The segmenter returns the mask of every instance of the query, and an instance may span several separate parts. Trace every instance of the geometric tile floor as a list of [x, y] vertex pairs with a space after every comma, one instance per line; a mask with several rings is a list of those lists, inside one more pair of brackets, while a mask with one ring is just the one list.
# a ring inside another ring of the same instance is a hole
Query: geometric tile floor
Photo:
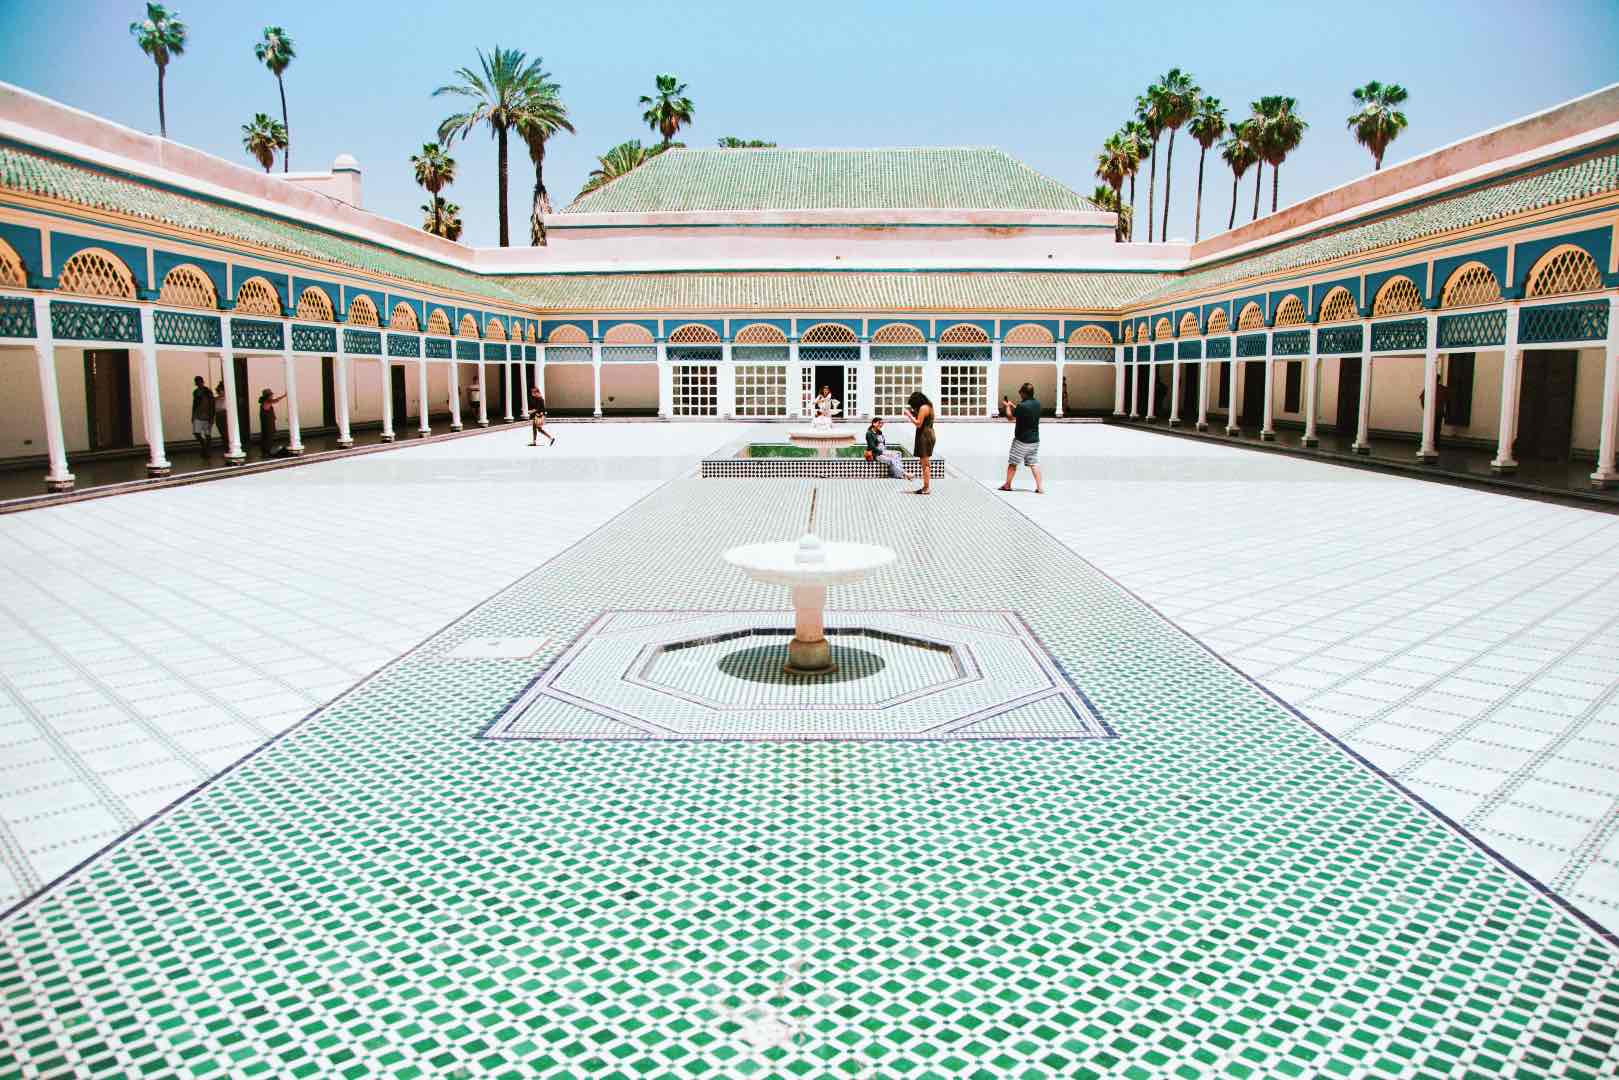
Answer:
[[[1606, 936], [982, 487], [942, 483], [930, 500], [903, 499], [890, 481], [820, 484], [820, 532], [829, 539], [890, 543], [901, 555], [889, 571], [830, 592], [839, 610], [1013, 610], [1112, 726], [1116, 739], [835, 742], [480, 740], [481, 728], [604, 610], [658, 607], [674, 591], [689, 610], [766, 610], [783, 598], [720, 564], [724, 546], [794, 535], [809, 482], [675, 479], [262, 749], [0, 923], [0, 1075], [1063, 1077], [1067, 1076], [1607, 1076], [1619, 1068], [1619, 952]], [[482, 612], [518, 604], [545, 645], [532, 658], [443, 660], [462, 640], [490, 637]]]
[[[704, 612], [667, 610], [603, 612], [484, 732], [489, 738], [811, 739], [1106, 738], [1112, 733], [1014, 612], [936, 610], [827, 612], [826, 631], [836, 672], [811, 678], [784, 672], [792, 629], [789, 611]], [[516, 601], [486, 605], [477, 616], [494, 624], [526, 624], [534, 614]]]

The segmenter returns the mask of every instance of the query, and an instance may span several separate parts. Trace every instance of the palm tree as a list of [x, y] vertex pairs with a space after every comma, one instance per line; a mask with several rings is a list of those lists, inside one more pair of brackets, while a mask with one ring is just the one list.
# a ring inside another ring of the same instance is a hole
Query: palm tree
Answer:
[[1374, 157], [1374, 171], [1379, 171], [1387, 147], [1408, 125], [1407, 116], [1397, 108], [1408, 99], [1408, 90], [1397, 84], [1384, 85], [1374, 80], [1351, 92], [1359, 108], [1348, 117], [1347, 124], [1359, 143], [1368, 148]]
[[455, 72], [459, 82], [439, 87], [432, 96], [453, 95], [473, 99], [468, 110], [451, 115], [441, 122], [437, 133], [440, 143], [446, 147], [457, 137], [464, 138], [479, 126], [488, 125], [497, 143], [499, 245], [509, 247], [508, 190], [508, 139], [510, 130], [517, 124], [524, 106], [537, 84], [546, 81], [539, 60], [529, 62], [522, 50], [504, 49], [497, 45], [488, 55], [478, 50], [481, 72], [465, 67]]
[[1224, 107], [1218, 99], [1205, 94], [1198, 99], [1188, 123], [1189, 133], [1199, 145], [1200, 149], [1194, 224], [1194, 243], [1200, 238], [1201, 210], [1206, 153], [1226, 135], [1227, 123]]
[[1309, 125], [1296, 114], [1297, 102], [1293, 97], [1273, 95], [1264, 97], [1256, 105], [1256, 110], [1265, 118], [1260, 144], [1261, 154], [1273, 169], [1273, 185], [1272, 214], [1277, 211], [1279, 188], [1279, 167], [1288, 155], [1300, 145], [1303, 134]]
[[660, 74], [656, 78], [656, 94], [652, 96], [642, 95], [638, 103], [646, 107], [642, 120], [661, 135], [666, 149], [680, 128], [692, 122], [694, 109], [692, 101], [684, 95], [687, 84], [677, 83], [676, 76]]
[[1251, 105], [1251, 114], [1249, 119], [1243, 126], [1243, 137], [1250, 150], [1256, 174], [1256, 183], [1251, 217], [1251, 221], [1257, 220], [1259, 209], [1264, 161], [1264, 147], [1266, 118], [1258, 110], [1259, 103], [1254, 101]]
[[1160, 88], [1157, 83], [1148, 88], [1147, 92], [1136, 99], [1136, 123], [1140, 125], [1145, 135], [1145, 148], [1150, 154], [1149, 191], [1149, 208], [1148, 219], [1149, 231], [1148, 242], [1153, 242], [1156, 167], [1157, 145], [1163, 126], [1161, 116]]
[[283, 124], [264, 113], [257, 113], [251, 122], [242, 126], [243, 142], [244, 149], [269, 173], [277, 150], [284, 150], [287, 145], [287, 133]]
[[1173, 68], [1157, 82], [1159, 104], [1158, 109], [1160, 123], [1169, 131], [1169, 140], [1166, 152], [1166, 179], [1165, 200], [1160, 238], [1167, 240], [1172, 187], [1172, 168], [1174, 139], [1177, 129], [1192, 118], [1202, 89], [1196, 85], [1190, 76], [1178, 68]]
[[728, 136], [717, 139], [717, 147], [730, 149], [751, 148], [776, 148], [778, 143], [756, 139], [744, 139]]
[[594, 191], [626, 174], [660, 154], [667, 148], [677, 147], [681, 144], [660, 145], [645, 148], [638, 140], [630, 140], [613, 147], [605, 154], [598, 158], [598, 167], [592, 171], [579, 193], [579, 197]]
[[287, 150], [283, 155], [284, 173], [290, 169], [290, 126], [288, 119], [283, 77], [284, 72], [296, 55], [293, 41], [281, 27], [270, 26], [263, 29], [263, 39], [253, 47], [256, 58], [268, 68], [277, 79], [283, 113], [282, 126], [289, 131]]
[[160, 136], [166, 139], [166, 116], [164, 90], [166, 67], [172, 59], [183, 54], [188, 31], [179, 18], [178, 12], [169, 12], [161, 4], [147, 3], [147, 15], [145, 19], [130, 24], [130, 32], [136, 37], [140, 49], [152, 58], [157, 68], [158, 78], [158, 103], [160, 123]]
[[[1127, 164], [1129, 153], [1120, 134], [1116, 133], [1105, 140], [1096, 160], [1096, 175], [1112, 193], [1111, 205], [1103, 207], [1117, 210], [1122, 204], [1122, 186], [1127, 174]], [[1125, 239], [1124, 218], [1120, 215], [1116, 224], [1115, 237], [1116, 243]]]
[[1102, 209], [1116, 214], [1118, 221], [1116, 232], [1116, 242], [1129, 240], [1132, 227], [1132, 211], [1130, 207], [1123, 205], [1118, 189], [1106, 184], [1096, 186], [1090, 197]]
[[1239, 181], [1248, 168], [1255, 164], [1259, 159], [1249, 132], [1251, 120], [1234, 122], [1230, 128], [1231, 136], [1221, 143], [1221, 159], [1232, 169], [1233, 183], [1231, 209], [1228, 221], [1228, 230], [1233, 228], [1237, 204]]
[[546, 243], [543, 218], [552, 208], [543, 179], [543, 168], [547, 140], [559, 131], [574, 132], [566, 106], [559, 97], [560, 86], [550, 80], [549, 74], [539, 70], [541, 60], [536, 57], [534, 81], [517, 117], [516, 126], [519, 134], [524, 140], [535, 169], [535, 184], [531, 218], [531, 245], [542, 246]]
[[1122, 126], [1118, 133], [1126, 153], [1127, 163], [1127, 175], [1130, 187], [1130, 209], [1133, 217], [1136, 200], [1136, 180], [1141, 162], [1147, 158], [1152, 142], [1145, 125], [1138, 120], [1131, 120]]
[[458, 205], [447, 201], [442, 196], [434, 195], [427, 204], [423, 204], [420, 208], [424, 213], [423, 230], [453, 241], [460, 239], [463, 228]]
[[[415, 181], [427, 191], [432, 198], [430, 204], [422, 207], [435, 213], [445, 203], [438, 197], [441, 191], [455, 181], [456, 163], [437, 143], [424, 143], [419, 154], [412, 155], [410, 159], [413, 166]], [[424, 229], [437, 235], [442, 235], [442, 221], [436, 215]]]

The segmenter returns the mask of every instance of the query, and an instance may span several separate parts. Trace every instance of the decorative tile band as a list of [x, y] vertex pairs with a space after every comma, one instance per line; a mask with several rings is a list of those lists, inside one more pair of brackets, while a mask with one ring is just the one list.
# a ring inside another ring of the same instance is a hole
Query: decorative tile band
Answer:
[[1505, 309], [1489, 311], [1473, 312], [1439, 317], [1437, 335], [1439, 348], [1448, 348], [1499, 345], [1504, 345], [1507, 314]]
[[37, 336], [37, 331], [34, 302], [26, 297], [7, 297], [0, 297], [0, 337], [21, 338], [32, 338]]
[[378, 356], [382, 355], [382, 335], [377, 331], [344, 328], [344, 347], [346, 352], [353, 354]]
[[1419, 318], [1372, 324], [1371, 351], [1376, 352], [1394, 350], [1421, 350], [1427, 347], [1427, 318]]
[[1361, 353], [1364, 339], [1363, 327], [1359, 325], [1349, 325], [1323, 328], [1317, 331], [1317, 345], [1316, 352], [1320, 355], [1336, 355]]
[[593, 362], [593, 356], [592, 349], [587, 346], [547, 346], [545, 353], [545, 360], [546, 364], [581, 363], [588, 364]]
[[1231, 339], [1227, 336], [1208, 338], [1205, 343], [1205, 349], [1206, 357], [1210, 359], [1229, 359], [1231, 352]]
[[1065, 361], [1072, 363], [1095, 363], [1112, 364], [1116, 362], [1115, 351], [1112, 347], [1100, 346], [1069, 346], [1065, 351]]
[[1177, 343], [1177, 355], [1179, 359], [1186, 360], [1201, 359], [1203, 352], [1203, 342], [1198, 339], [1183, 339]]
[[154, 342], [161, 345], [220, 347], [222, 343], [221, 318], [197, 313], [153, 310]]
[[485, 342], [483, 346], [483, 353], [485, 361], [505, 361], [507, 358], [506, 346], [498, 344]]
[[456, 340], [455, 345], [457, 360], [475, 362], [479, 359], [479, 343], [471, 340]]
[[[656, 345], [603, 346], [601, 352], [603, 362], [620, 363], [656, 363], [657, 359]], [[782, 359], [785, 360], [786, 349], [781, 349]], [[743, 359], [739, 351], [737, 357], [738, 361]]]
[[1138, 345], [1135, 349], [1135, 360], [1139, 363], [1150, 361], [1151, 349], [1150, 345]]
[[449, 339], [429, 338], [425, 342], [426, 356], [431, 359], [450, 359], [452, 352], [452, 343]]
[[1296, 330], [1294, 331], [1277, 332], [1272, 335], [1272, 356], [1303, 356], [1309, 353], [1311, 333], [1307, 330]]
[[1153, 351], [1153, 360], [1159, 362], [1170, 361], [1174, 359], [1175, 355], [1175, 342], [1160, 342], [1155, 345]]
[[1607, 338], [1610, 306], [1606, 300], [1597, 300], [1521, 308], [1518, 339], [1520, 343], [1538, 343], [1598, 340]]
[[324, 355], [334, 355], [337, 351], [337, 328], [332, 326], [293, 324], [291, 330], [292, 348], [294, 352], [313, 353]]
[[390, 357], [403, 358], [419, 358], [421, 354], [421, 342], [418, 336], [410, 334], [388, 333], [387, 338], [387, 352]]
[[231, 318], [230, 323], [230, 332], [232, 347], [240, 350], [274, 352], [282, 352], [285, 348], [285, 336], [281, 322]]
[[[883, 463], [856, 458], [817, 458], [705, 458], [701, 463], [700, 476], [704, 478], [794, 478], [823, 479], [883, 479], [889, 474]], [[913, 479], [919, 477], [919, 458], [906, 457], [901, 460], [907, 476]], [[945, 478], [945, 459], [936, 457], [931, 460], [930, 472], [934, 481]]]
[[52, 300], [50, 304], [52, 336], [58, 340], [140, 343], [143, 339], [138, 311], [131, 308], [71, 301]]
[[1261, 333], [1243, 335], [1237, 338], [1237, 347], [1236, 354], [1238, 358], [1262, 357], [1266, 355], [1267, 348], [1266, 335]]

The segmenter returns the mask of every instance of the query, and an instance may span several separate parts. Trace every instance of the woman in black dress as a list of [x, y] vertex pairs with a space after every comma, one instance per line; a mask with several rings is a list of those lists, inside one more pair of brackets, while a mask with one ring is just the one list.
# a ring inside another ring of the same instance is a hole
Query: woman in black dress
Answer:
[[931, 494], [930, 481], [930, 461], [935, 449], [934, 406], [924, 393], [918, 391], [911, 394], [904, 414], [915, 426], [915, 438], [914, 451], [919, 460], [921, 487], [912, 493], [924, 495]]
[[537, 437], [542, 434], [546, 436], [549, 441], [548, 445], [554, 444], [555, 439], [544, 427], [546, 405], [544, 396], [536, 385], [530, 389], [531, 433], [531, 446], [537, 446]]
[[274, 456], [276, 429], [276, 414], [274, 406], [285, 399], [286, 395], [275, 396], [269, 388], [264, 388], [261, 393], [258, 403], [260, 420], [260, 442], [261, 454], [265, 459]]

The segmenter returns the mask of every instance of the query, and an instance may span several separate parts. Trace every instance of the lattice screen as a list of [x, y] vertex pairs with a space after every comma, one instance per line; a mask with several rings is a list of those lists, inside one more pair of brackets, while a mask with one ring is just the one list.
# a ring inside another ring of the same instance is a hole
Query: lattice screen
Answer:
[[674, 416], [716, 416], [718, 399], [717, 365], [676, 365], [671, 368], [672, 390], [671, 411]]
[[1134, 326], [1129, 324], [1125, 326], [1123, 338], [1125, 343], [1134, 343]]
[[922, 389], [924, 366], [920, 364], [879, 364], [874, 367], [874, 415], [889, 417], [902, 416], [910, 395]]
[[435, 308], [429, 314], [427, 324], [427, 332], [431, 334], [448, 335], [452, 332], [448, 317], [442, 309]]
[[459, 322], [458, 335], [464, 337], [476, 338], [479, 336], [477, 324], [474, 317], [470, 315], [464, 315]]
[[398, 302], [390, 314], [389, 329], [412, 332], [419, 331], [418, 318], [413, 308], [405, 302]]
[[508, 339], [504, 325], [498, 320], [492, 318], [486, 321], [485, 334], [486, 340], [497, 341], [504, 341]]
[[253, 277], [239, 284], [237, 291], [235, 311], [240, 314], [279, 317], [282, 313], [281, 300], [274, 287], [263, 277]]
[[1392, 278], [1380, 288], [1373, 305], [1373, 317], [1415, 312], [1421, 311], [1422, 305], [1422, 297], [1415, 283], [1409, 278], [1402, 275]]
[[1319, 316], [1319, 323], [1334, 323], [1355, 320], [1359, 315], [1352, 295], [1347, 289], [1340, 287], [1332, 290], [1323, 300]]
[[363, 296], [356, 296], [350, 302], [348, 312], [348, 323], [353, 326], [368, 327], [379, 327], [379, 317], [376, 307], [369, 297]]
[[848, 328], [837, 324], [818, 324], [805, 331], [800, 338], [801, 344], [852, 344], [858, 342], [854, 332]]
[[773, 417], [787, 415], [787, 368], [781, 364], [737, 364], [735, 368], [735, 415], [742, 417]]
[[1068, 343], [1075, 345], [1109, 347], [1113, 345], [1111, 336], [1105, 329], [1095, 326], [1087, 326], [1076, 329], [1068, 336]]
[[872, 337], [873, 344], [925, 344], [924, 334], [917, 328], [907, 324], [888, 324], [878, 329]]
[[1502, 300], [1499, 282], [1494, 273], [1482, 263], [1470, 262], [1460, 267], [1451, 275], [1444, 288], [1441, 303], [1442, 307], [1467, 307], [1498, 302]]
[[668, 341], [672, 344], [691, 344], [714, 343], [720, 342], [720, 336], [711, 328], [696, 324], [687, 324], [678, 328], [669, 335]]
[[199, 268], [189, 264], [183, 264], [173, 268], [165, 276], [159, 293], [159, 303], [170, 306], [207, 309], [212, 310], [217, 308], [217, 292], [211, 279]]
[[1212, 334], [1229, 332], [1230, 328], [1229, 319], [1224, 308], [1217, 308], [1209, 316], [1205, 334]]
[[1022, 324], [1011, 329], [1003, 335], [1003, 343], [1009, 345], [1050, 345], [1054, 343], [1054, 338], [1051, 332], [1044, 327], [1033, 324]]
[[529, 323], [526, 328], [525, 335], [526, 343], [537, 343], [537, 331], [534, 323]]
[[1172, 326], [1170, 320], [1166, 317], [1160, 317], [1154, 325], [1153, 334], [1155, 340], [1166, 340], [1172, 336]]
[[135, 285], [131, 274], [121, 261], [109, 253], [93, 248], [77, 252], [64, 263], [58, 276], [58, 291], [77, 295], [135, 300]]
[[1303, 325], [1307, 319], [1302, 301], [1296, 296], [1290, 295], [1284, 299], [1277, 309], [1275, 326], [1280, 327]]
[[942, 417], [955, 416], [984, 416], [988, 411], [988, 367], [984, 365], [940, 365], [940, 391], [939, 412]]
[[1527, 298], [1537, 298], [1593, 291], [1601, 288], [1601, 274], [1592, 256], [1583, 249], [1569, 245], [1555, 249], [1542, 258], [1530, 272], [1526, 293]]
[[1264, 313], [1256, 303], [1249, 303], [1240, 314], [1238, 322], [1238, 330], [1245, 330], [1264, 329]]
[[330, 322], [335, 320], [333, 308], [330, 299], [322, 289], [311, 286], [305, 288], [300, 295], [296, 311], [296, 318]]
[[988, 336], [985, 331], [978, 327], [965, 324], [959, 324], [948, 328], [939, 335], [939, 342], [945, 344], [988, 344]]
[[1194, 336], [1198, 334], [1198, 325], [1196, 313], [1188, 312], [1182, 318], [1179, 327], [1179, 335], [1183, 337], [1188, 336]]
[[14, 285], [21, 287], [26, 287], [26, 276], [22, 259], [7, 243], [0, 239], [0, 284]]
[[619, 324], [609, 328], [603, 336], [604, 344], [615, 345], [654, 345], [653, 335], [645, 327], [634, 324]]
[[580, 328], [571, 324], [554, 327], [547, 339], [547, 345], [589, 345], [588, 335]]

